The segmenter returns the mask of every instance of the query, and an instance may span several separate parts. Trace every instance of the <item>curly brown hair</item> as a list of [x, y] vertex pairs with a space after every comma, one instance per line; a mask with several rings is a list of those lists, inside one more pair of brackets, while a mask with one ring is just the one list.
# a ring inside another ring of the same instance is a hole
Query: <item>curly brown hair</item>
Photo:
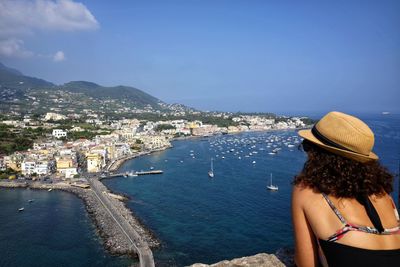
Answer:
[[361, 195], [374, 195], [381, 196], [386, 193], [389, 194], [393, 191], [392, 185], [394, 177], [390, 172], [377, 161], [373, 161], [366, 163], [359, 162], [337, 155], [331, 153], [306, 140], [305, 139], [301, 145], [304, 150], [308, 154], [308, 158], [301, 172], [294, 179], [293, 184], [310, 188], [317, 192], [329, 194], [339, 198], [356, 198]]

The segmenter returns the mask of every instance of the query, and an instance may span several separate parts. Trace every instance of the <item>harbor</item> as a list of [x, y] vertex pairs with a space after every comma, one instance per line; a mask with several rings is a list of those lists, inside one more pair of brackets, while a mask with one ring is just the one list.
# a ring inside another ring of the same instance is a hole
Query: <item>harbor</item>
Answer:
[[[186, 266], [198, 262], [210, 264], [247, 255], [254, 255], [261, 251], [273, 255], [280, 247], [292, 247], [291, 232], [283, 229], [290, 229], [290, 207], [291, 179], [299, 170], [303, 163], [304, 153], [296, 148], [301, 140], [295, 137], [295, 131], [271, 131], [209, 137], [207, 140], [193, 139], [173, 143], [174, 149], [128, 160], [113, 172], [105, 173], [105, 177], [112, 173], [116, 179], [103, 179], [100, 173], [86, 174], [91, 189], [85, 189], [72, 184], [42, 184], [29, 181], [21, 182], [17, 180], [4, 182], [1, 186], [28, 188], [41, 187], [43, 194], [49, 195], [60, 187], [69, 186], [66, 190], [93, 191], [93, 186], [89, 181], [99, 185], [98, 197], [104, 196], [117, 206], [125, 206], [128, 213], [134, 211], [133, 217], [140, 218], [139, 224], [148, 226], [152, 232], [143, 227], [158, 244], [154, 247], [151, 241], [147, 241], [151, 249], [157, 247], [154, 262], [163, 266]], [[107, 250], [119, 255], [130, 255], [136, 257], [137, 253], [129, 239], [118, 224], [104, 207], [101, 201], [92, 193], [89, 197], [96, 204], [90, 204], [92, 208], [85, 207]], [[35, 205], [36, 199], [34, 203], [16, 207], [13, 212], [21, 217], [29, 212], [29, 205]], [[162, 174], [136, 177], [137, 170], [152, 171], [162, 170]], [[383, 146], [385, 150], [383, 161], [394, 157], [393, 151]], [[211, 180], [208, 172], [211, 168], [215, 176]], [[272, 185], [280, 188], [278, 190], [267, 189]], [[155, 239], [154, 236], [159, 237], [163, 245]], [[99, 217], [98, 224], [92, 216]], [[106, 237], [107, 233], [112, 233], [113, 237]], [[110, 230], [106, 225], [115, 225]], [[19, 212], [18, 207], [26, 209]], [[271, 156], [272, 151], [278, 151]], [[223, 245], [229, 243], [229, 247]], [[90, 214], [96, 212], [100, 214]]]
[[[156, 263], [167, 265], [186, 266], [198, 262], [209, 264], [246, 255], [254, 255], [258, 251], [274, 253], [283, 246], [291, 246], [291, 233], [278, 231], [274, 220], [279, 220], [281, 227], [289, 227], [290, 215], [286, 211], [290, 210], [290, 180], [302, 163], [302, 153], [295, 146], [299, 144], [294, 131], [266, 131], [207, 137], [207, 140], [193, 139], [173, 142], [173, 149], [128, 161], [118, 169], [118, 173], [123, 174], [143, 170], [155, 169], [163, 170], [163, 174], [149, 177], [124, 177], [102, 180], [105, 185], [114, 191], [134, 197], [136, 201], [130, 202], [129, 206], [140, 218], [149, 223], [156, 233], [162, 240], [163, 246], [157, 253]], [[273, 173], [272, 184], [279, 187], [278, 192], [266, 189], [271, 183], [270, 173]], [[280, 152], [274, 155], [267, 154], [278, 147]], [[169, 262], [171, 255], [173, 255], [174, 262]], [[213, 172], [214, 176], [210, 177], [209, 171]], [[229, 243], [229, 249], [223, 245]], [[233, 232], [241, 233], [229, 235]], [[253, 244], [248, 246], [242, 244]]]
[[[161, 148], [145, 151], [122, 157], [110, 162], [101, 173], [83, 173], [84, 178], [77, 181], [59, 180], [51, 178], [47, 181], [41, 180], [29, 180], [21, 179], [0, 181], [0, 188], [18, 188], [22, 189], [47, 190], [49, 194], [54, 190], [59, 190], [74, 194], [84, 202], [85, 208], [97, 230], [106, 250], [115, 255], [125, 255], [139, 259], [139, 265], [151, 267], [155, 265], [153, 255], [151, 249], [159, 247], [160, 243], [150, 231], [136, 218], [132, 212], [125, 204], [128, 199], [127, 197], [110, 191], [100, 180], [107, 178], [163, 174], [163, 170], [156, 170], [152, 169], [145, 171], [143, 170], [135, 172], [118, 172], [121, 165], [128, 160], [170, 148], [172, 146], [166, 146]], [[22, 206], [17, 212], [22, 212], [25, 210]]]
[[[0, 188], [11, 188], [28, 189], [48, 191], [47, 193], [51, 194], [53, 190], [59, 190], [72, 193], [83, 201], [86, 210], [93, 222], [99, 234], [103, 241], [104, 247], [114, 255], [129, 255], [138, 258], [140, 266], [154, 266], [154, 261], [151, 248], [155, 248], [160, 245], [159, 241], [139, 222], [128, 208], [123, 203], [124, 197], [110, 192], [95, 176], [88, 178], [89, 187], [85, 185], [77, 186], [77, 184], [72, 184], [64, 182], [56, 183], [29, 182], [11, 181], [0, 181]], [[22, 207], [17, 211], [21, 212], [25, 209]]]

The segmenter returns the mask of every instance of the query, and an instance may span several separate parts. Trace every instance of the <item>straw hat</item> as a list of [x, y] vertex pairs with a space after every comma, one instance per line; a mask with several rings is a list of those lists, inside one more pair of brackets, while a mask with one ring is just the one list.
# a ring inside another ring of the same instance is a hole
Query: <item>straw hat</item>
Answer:
[[335, 154], [364, 163], [373, 160], [378, 160], [378, 157], [372, 150], [374, 143], [374, 135], [370, 128], [363, 122], [359, 119], [353, 116], [339, 112], [333, 111], [325, 115], [312, 129], [305, 130], [301, 130], [297, 133], [302, 137], [328, 151]]

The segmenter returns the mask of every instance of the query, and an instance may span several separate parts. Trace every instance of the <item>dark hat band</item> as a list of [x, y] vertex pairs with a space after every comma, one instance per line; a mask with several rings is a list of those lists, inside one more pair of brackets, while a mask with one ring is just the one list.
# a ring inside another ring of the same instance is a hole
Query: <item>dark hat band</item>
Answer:
[[311, 133], [321, 142], [326, 145], [329, 146], [344, 150], [355, 153], [360, 154], [360, 153], [353, 151], [332, 141], [319, 132], [315, 126], [315, 124], [311, 130]]

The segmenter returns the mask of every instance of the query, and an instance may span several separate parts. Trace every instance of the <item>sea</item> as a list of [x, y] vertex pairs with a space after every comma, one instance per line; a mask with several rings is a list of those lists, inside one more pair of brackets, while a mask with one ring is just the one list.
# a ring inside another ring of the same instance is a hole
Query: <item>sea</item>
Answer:
[[[293, 236], [290, 212], [290, 200], [293, 178], [301, 169], [307, 156], [297, 148], [301, 141], [294, 130], [264, 132], [249, 132], [230, 135], [174, 141], [173, 148], [128, 161], [120, 168], [121, 172], [161, 169], [164, 174], [133, 177], [122, 177], [103, 180], [111, 190], [131, 196], [127, 204], [143, 224], [147, 226], [161, 242], [161, 247], [153, 252], [157, 266], [184, 266], [199, 262], [204, 263], [213, 263], [223, 260], [263, 253], [275, 253], [279, 248], [293, 247]], [[70, 194], [63, 192], [52, 192], [21, 189], [0, 189], [0, 266], [127, 266], [135, 262], [131, 259], [109, 255], [104, 249], [94, 227], [85, 211], [82, 201]], [[393, 173], [398, 174], [400, 157], [400, 115], [364, 115], [360, 117], [374, 130], [376, 140], [374, 150], [380, 157], [380, 162]], [[393, 196], [397, 204], [399, 183], [396, 176]], [[270, 191], [265, 187], [271, 183], [271, 176], [273, 185], [278, 186], [279, 191]], [[214, 179], [207, 176], [213, 161]], [[23, 212], [17, 212], [20, 207], [26, 208]], [[28, 199], [35, 199], [30, 204]]]

